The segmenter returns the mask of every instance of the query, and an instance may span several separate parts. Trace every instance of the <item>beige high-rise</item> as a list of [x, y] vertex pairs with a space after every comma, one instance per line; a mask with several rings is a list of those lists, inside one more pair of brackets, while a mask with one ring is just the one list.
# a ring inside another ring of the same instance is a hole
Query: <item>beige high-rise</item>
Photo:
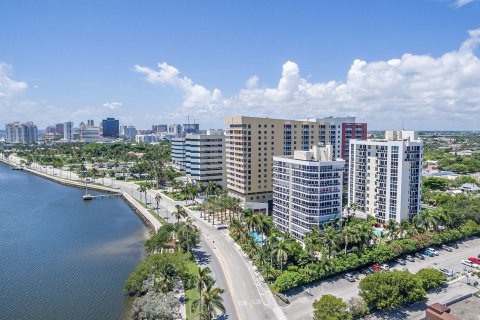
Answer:
[[231, 194], [240, 198], [246, 203], [253, 202], [267, 203], [272, 201], [272, 186], [273, 156], [292, 155], [295, 150], [308, 150], [320, 143], [331, 144], [334, 156], [339, 158], [343, 147], [343, 140], [344, 124], [355, 123], [355, 117], [339, 118], [329, 118], [298, 120], [275, 119], [240, 116], [226, 118], [225, 122], [228, 127], [226, 133], [226, 152], [227, 188]]

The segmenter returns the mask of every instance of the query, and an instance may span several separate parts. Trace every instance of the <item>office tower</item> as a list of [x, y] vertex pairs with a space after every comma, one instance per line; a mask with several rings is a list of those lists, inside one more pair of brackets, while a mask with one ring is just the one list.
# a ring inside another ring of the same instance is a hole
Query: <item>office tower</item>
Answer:
[[55, 126], [53, 126], [49, 125], [51, 126], [47, 126], [45, 130], [45, 133], [50, 134], [55, 134]]
[[225, 186], [225, 156], [224, 137], [223, 133], [214, 132], [217, 134], [187, 134], [185, 137], [185, 169], [187, 178], [191, 181], [198, 182], [203, 182], [207, 183], [213, 181], [221, 186]]
[[[238, 116], [227, 118], [225, 121], [228, 126], [226, 133], [226, 152], [227, 188], [231, 194], [240, 198], [246, 204], [250, 202], [268, 203], [271, 208], [272, 194], [272, 168], [273, 156], [291, 155], [298, 150], [308, 150], [319, 143], [331, 144], [333, 158], [340, 158], [344, 142], [342, 127], [343, 123], [355, 123], [355, 117], [337, 118], [331, 117], [327, 118], [296, 120], [290, 120]], [[366, 138], [366, 124], [365, 131], [359, 132], [362, 138]]]
[[182, 137], [183, 135], [183, 130], [181, 125], [177, 124], [172, 124], [170, 125], [169, 126], [168, 133], [177, 137]]
[[183, 124], [183, 134], [196, 134], [200, 133], [199, 124], [191, 123], [193, 124]]
[[37, 126], [31, 122], [21, 123], [17, 121], [17, 122], [6, 124], [5, 129], [6, 127], [6, 134], [5, 141], [11, 143], [36, 143], [38, 140], [38, 133]]
[[87, 126], [92, 127], [94, 127], [94, 120], [90, 120], [92, 119], [88, 120], [87, 121]]
[[109, 118], [102, 120], [102, 124], [103, 138], [118, 138], [119, 136], [119, 121], [114, 118]]
[[69, 141], [73, 140], [73, 122], [65, 122], [64, 125], [64, 137], [63, 135], [64, 140]]
[[362, 141], [354, 139], [350, 141], [350, 156], [348, 188], [348, 207], [357, 206], [359, 210], [375, 217], [378, 223], [383, 224], [391, 220], [399, 222], [410, 218], [420, 212], [421, 200], [421, 186], [423, 143], [417, 136], [416, 132], [410, 131], [387, 131], [384, 139], [375, 140], [371, 139]]
[[168, 130], [168, 126], [165, 124], [160, 124], [156, 125], [152, 125], [152, 131], [155, 133], [161, 133], [165, 132], [165, 134]]
[[316, 226], [321, 228], [323, 223], [333, 221], [342, 215], [342, 195], [343, 177], [345, 161], [341, 159], [334, 160], [333, 155], [333, 148], [330, 144], [324, 147], [314, 146], [308, 151], [294, 151], [294, 156], [285, 156], [273, 157], [273, 217], [276, 227], [280, 230], [289, 234], [298, 241], [303, 241], [306, 233], [310, 232], [312, 228]]
[[99, 141], [100, 137], [100, 128], [98, 127], [93, 127], [87, 126], [85, 127], [80, 129], [79, 132], [79, 137], [82, 141], [87, 143]]
[[178, 171], [185, 171], [185, 138], [173, 138], [171, 141], [171, 156], [174, 168]]
[[135, 126], [125, 126], [123, 129], [123, 136], [127, 139], [134, 140], [137, 132]]
[[55, 132], [56, 134], [61, 136], [62, 138], [64, 135], [64, 123], [57, 123], [55, 126]]

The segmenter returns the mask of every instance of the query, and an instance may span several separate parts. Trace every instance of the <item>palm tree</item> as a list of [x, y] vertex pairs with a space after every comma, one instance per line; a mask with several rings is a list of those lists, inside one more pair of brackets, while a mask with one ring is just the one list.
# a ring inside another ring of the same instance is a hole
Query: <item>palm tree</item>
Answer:
[[215, 190], [219, 187], [218, 186], [215, 181], [209, 181], [208, 185], [206, 189], [206, 191], [207, 195], [211, 195], [215, 194]]
[[223, 289], [214, 286], [214, 281], [207, 284], [203, 291], [202, 300], [198, 299], [192, 303], [192, 309], [195, 310], [200, 309], [200, 319], [205, 320], [212, 320], [217, 314], [218, 316], [218, 311], [225, 314], [225, 308], [223, 304], [223, 299], [221, 295], [224, 291]]
[[199, 267], [198, 268], [198, 273], [195, 277], [194, 279], [199, 296], [200, 305], [199, 306], [200, 310], [200, 314], [202, 314], [202, 296], [203, 292], [207, 287], [209, 284], [214, 282], [214, 279], [210, 276], [211, 272], [210, 268], [208, 267], [203, 268]]
[[180, 218], [182, 218], [185, 214], [185, 209], [183, 207], [179, 206], [176, 211], [175, 211], [172, 213], [175, 218], [177, 219], [177, 224], [180, 220]]
[[359, 239], [358, 230], [349, 225], [346, 225], [341, 231], [340, 236], [343, 241], [345, 245], [344, 250], [345, 256], [347, 253], [347, 251], [349, 243], [358, 241]]
[[155, 196], [155, 198], [154, 198], [156, 202], [157, 206], [156, 209], [157, 207], [157, 212], [158, 214], [159, 206], [160, 201], [161, 203], [162, 197], [160, 193], [159, 194], [158, 192]]
[[285, 239], [280, 239], [282, 240], [279, 240], [274, 249], [272, 253], [274, 255], [276, 255], [276, 259], [280, 266], [281, 272], [283, 272], [283, 263], [288, 261], [288, 245]]
[[324, 245], [327, 247], [328, 251], [328, 256], [330, 259], [332, 255], [332, 251], [338, 247], [339, 240], [338, 233], [337, 231], [330, 226], [326, 226], [324, 230], [323, 235]]
[[400, 231], [399, 225], [397, 221], [393, 220], [389, 220], [387, 225], [386, 228], [389, 232], [391, 241], [392, 240], [394, 240], [397, 238]]
[[308, 232], [305, 236], [304, 241], [305, 249], [309, 254], [313, 261], [315, 257], [315, 253], [319, 251], [322, 243], [320, 231], [318, 227], [313, 227], [310, 232]]
[[145, 205], [147, 205], [146, 193], [147, 189], [146, 185], [145, 184], [141, 184], [138, 188], [138, 189], [136, 190], [140, 192], [140, 196], [143, 192], [145, 195]]

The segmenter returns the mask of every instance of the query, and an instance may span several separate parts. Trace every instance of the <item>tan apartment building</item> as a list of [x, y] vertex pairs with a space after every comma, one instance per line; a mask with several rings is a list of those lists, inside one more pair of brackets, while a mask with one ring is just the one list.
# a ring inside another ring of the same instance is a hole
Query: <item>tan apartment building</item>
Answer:
[[[244, 202], [246, 207], [261, 208], [266, 208], [266, 204], [270, 204], [271, 209], [272, 195], [273, 156], [292, 155], [295, 150], [309, 150], [320, 143], [331, 145], [333, 154], [340, 159], [344, 144], [343, 133], [345, 129], [345, 124], [355, 124], [355, 117], [339, 118], [328, 118], [297, 120], [276, 119], [240, 116], [235, 116], [224, 119], [227, 126], [225, 143], [226, 147], [226, 172], [227, 188], [231, 194], [240, 198]], [[358, 131], [357, 139], [366, 138], [366, 123], [365, 130]]]

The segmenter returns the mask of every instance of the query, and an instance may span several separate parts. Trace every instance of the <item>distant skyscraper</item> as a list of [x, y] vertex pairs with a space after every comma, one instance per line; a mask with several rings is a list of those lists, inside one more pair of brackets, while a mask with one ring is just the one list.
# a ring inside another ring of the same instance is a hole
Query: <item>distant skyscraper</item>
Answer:
[[64, 125], [64, 140], [69, 141], [73, 140], [73, 122], [65, 122]]
[[45, 130], [45, 133], [51, 134], [55, 134], [55, 126], [47, 126]]
[[94, 120], [90, 120], [92, 119], [88, 120], [87, 121], [87, 126], [92, 127], [94, 127]]
[[108, 118], [103, 120], [102, 121], [102, 125], [103, 137], [106, 138], [118, 138], [119, 136], [119, 121], [114, 118]]
[[152, 131], [158, 133], [163, 132], [167, 132], [168, 130], [168, 126], [165, 124], [160, 124], [158, 125], [152, 125]]
[[124, 129], [124, 137], [127, 139], [135, 139], [136, 133], [136, 127], [134, 126], [126, 126]]
[[193, 124], [183, 124], [183, 134], [198, 134], [200, 133], [199, 124], [191, 123]]
[[169, 126], [168, 133], [176, 136], [177, 137], [181, 137], [183, 134], [182, 126], [178, 124], [172, 124], [170, 125]]
[[62, 138], [64, 135], [64, 123], [57, 123], [55, 126], [55, 132], [56, 134], [61, 136]]
[[6, 142], [15, 143], [36, 143], [38, 140], [38, 133], [37, 126], [33, 122], [29, 122], [21, 124], [20, 122], [14, 122], [6, 125]]

